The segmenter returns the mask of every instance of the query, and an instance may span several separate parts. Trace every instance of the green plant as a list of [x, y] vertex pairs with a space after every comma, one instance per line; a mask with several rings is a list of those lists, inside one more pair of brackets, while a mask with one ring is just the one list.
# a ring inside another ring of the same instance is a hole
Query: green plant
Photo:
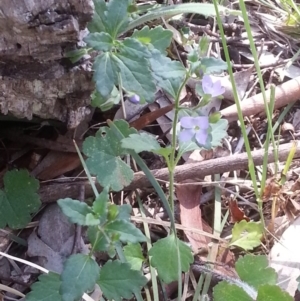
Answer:
[[[226, 133], [227, 122], [215, 117], [213, 123], [209, 123], [209, 118], [201, 115], [201, 107], [207, 103], [211, 97], [222, 94], [220, 83], [212, 83], [210, 77], [204, 78], [202, 86], [197, 86], [197, 91], [202, 100], [200, 105], [194, 110], [182, 109], [179, 104], [179, 95], [189, 77], [201, 73], [219, 72], [226, 69], [226, 64], [217, 59], [201, 57], [201, 53], [205, 52], [206, 42], [197, 47], [188, 55], [189, 67], [188, 71], [178, 62], [172, 61], [166, 57], [166, 48], [171, 44], [172, 32], [159, 26], [152, 29], [146, 26], [139, 30], [135, 30], [131, 36], [122, 40], [118, 39], [118, 35], [130, 27], [130, 16], [128, 12], [128, 2], [111, 1], [106, 5], [104, 1], [95, 1], [96, 10], [93, 22], [89, 26], [90, 34], [84, 39], [89, 48], [100, 52], [96, 58], [93, 68], [96, 85], [96, 90], [93, 95], [93, 103], [98, 105], [102, 109], [106, 109], [113, 105], [125, 93], [130, 96], [139, 95], [134, 100], [153, 102], [157, 85], [175, 99], [175, 117], [173, 121], [173, 136], [171, 146], [164, 148], [160, 146], [158, 142], [146, 133], [139, 133], [124, 121], [108, 122], [109, 127], [101, 127], [94, 137], [89, 137], [84, 141], [83, 152], [88, 158], [86, 162], [86, 170], [96, 175], [99, 182], [106, 191], [118, 191], [129, 185], [133, 177], [133, 171], [119, 158], [129, 153], [150, 179], [171, 219], [172, 229], [170, 235], [155, 243], [147, 255], [151, 256], [150, 264], [157, 269], [158, 275], [164, 282], [169, 283], [181, 277], [181, 272], [188, 270], [192, 260], [191, 250], [184, 243], [177, 239], [174, 223], [173, 201], [174, 187], [174, 169], [183, 153], [201, 147], [210, 148], [219, 144]], [[93, 246], [92, 250], [108, 250], [112, 259], [117, 248], [119, 258], [125, 257], [120, 252], [119, 243], [136, 243], [140, 240], [129, 240], [130, 232], [133, 238], [136, 230], [132, 225], [125, 236], [109, 226], [113, 222], [101, 215], [95, 217], [95, 213], [78, 201], [66, 200], [60, 200], [59, 204], [73, 222], [86, 222], [89, 227], [90, 238]], [[151, 151], [164, 157], [170, 172], [170, 180], [169, 201], [138, 154], [143, 151]], [[74, 201], [83, 214], [72, 218], [68, 212], [76, 212], [71, 208]], [[120, 219], [116, 223], [121, 231], [124, 227], [124, 222]], [[179, 117], [184, 128], [179, 132], [178, 122]], [[103, 170], [110, 170], [110, 176], [103, 174]], [[113, 23], [109, 21], [113, 15], [115, 16]], [[111, 265], [111, 271], [119, 265]], [[102, 289], [103, 284], [99, 278], [99, 284]], [[181, 138], [178, 145], [177, 134]], [[102, 203], [108, 202], [102, 198]], [[179, 284], [179, 294], [181, 294], [181, 289]], [[136, 292], [136, 288], [130, 292]]]

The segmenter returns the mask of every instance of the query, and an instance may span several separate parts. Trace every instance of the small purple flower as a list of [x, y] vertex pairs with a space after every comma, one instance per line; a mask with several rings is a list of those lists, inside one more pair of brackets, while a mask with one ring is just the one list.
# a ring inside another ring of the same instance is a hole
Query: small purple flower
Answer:
[[134, 104], [138, 104], [140, 101], [140, 97], [136, 94], [134, 95], [133, 95], [128, 98], [130, 102], [132, 102]]
[[207, 140], [208, 136], [209, 124], [209, 120], [208, 116], [201, 116], [197, 117], [183, 117], [180, 119], [180, 123], [183, 130], [179, 133], [179, 137], [178, 137], [181, 142], [185, 142], [190, 141], [195, 137], [196, 140], [199, 145], [206, 145]]
[[225, 92], [225, 88], [221, 85], [221, 81], [217, 79], [213, 79], [212, 77], [208, 75], [204, 75], [202, 81], [202, 88], [205, 94], [210, 94], [212, 98], [213, 97], [216, 97], [221, 95]]

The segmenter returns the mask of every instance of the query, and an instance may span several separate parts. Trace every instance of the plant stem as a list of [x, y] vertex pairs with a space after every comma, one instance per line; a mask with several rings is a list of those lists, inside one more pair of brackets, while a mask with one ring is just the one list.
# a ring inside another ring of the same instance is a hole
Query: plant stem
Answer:
[[181, 85], [175, 99], [174, 117], [172, 127], [172, 150], [170, 155], [169, 168], [169, 199], [170, 205], [172, 212], [173, 215], [174, 213], [174, 174], [175, 168], [177, 164], [176, 155], [176, 146], [177, 142], [176, 129], [178, 121], [178, 117], [180, 109], [180, 95], [182, 90], [185, 86], [188, 80], [190, 73], [189, 75], [189, 71], [186, 75], [185, 79]]
[[[178, 121], [178, 117], [180, 109], [180, 95], [182, 90], [185, 86], [190, 74], [188, 71], [184, 80], [179, 89], [175, 100], [174, 117], [172, 127], [172, 150], [170, 155], [169, 168], [169, 201], [173, 218], [174, 220], [174, 176], [175, 168], [177, 163], [176, 156], [176, 146], [177, 142], [176, 129]], [[182, 293], [182, 289], [181, 270], [182, 272], [181, 264], [181, 260], [179, 246], [178, 241], [175, 230], [172, 230], [171, 233], [174, 232], [175, 240], [177, 247], [178, 272], [178, 295], [177, 300], [181, 300]]]

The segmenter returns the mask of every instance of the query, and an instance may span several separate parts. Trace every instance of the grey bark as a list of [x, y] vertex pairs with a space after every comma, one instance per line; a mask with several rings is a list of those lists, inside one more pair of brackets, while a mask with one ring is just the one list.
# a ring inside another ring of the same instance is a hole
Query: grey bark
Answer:
[[75, 127], [89, 111], [85, 108], [90, 104], [90, 96], [95, 87], [92, 81], [91, 64], [87, 61], [75, 66], [67, 63], [68, 62], [64, 57], [67, 50], [74, 49], [80, 43], [87, 24], [92, 18], [94, 6], [92, 0], [0, 0], [0, 112], [5, 115], [9, 113], [19, 118], [31, 119], [35, 116], [47, 119], [54, 119], [67, 122], [70, 128]]

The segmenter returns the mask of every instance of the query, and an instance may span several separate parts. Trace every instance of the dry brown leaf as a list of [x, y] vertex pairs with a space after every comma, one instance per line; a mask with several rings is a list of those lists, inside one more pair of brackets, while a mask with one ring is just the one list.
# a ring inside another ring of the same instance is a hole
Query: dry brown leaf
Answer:
[[266, 202], [279, 193], [282, 187], [278, 181], [277, 181], [275, 177], [272, 177], [266, 181], [266, 185], [264, 189], [262, 197], [262, 201]]
[[70, 153], [62, 152], [50, 151], [37, 167], [34, 170], [32, 174], [38, 178], [38, 179], [43, 180], [53, 179], [57, 177], [75, 169], [80, 166], [81, 162], [79, 157], [77, 153]]
[[[187, 180], [180, 184], [185, 183], [187, 185], [181, 185], [176, 187], [176, 193], [178, 200], [180, 204], [180, 212], [181, 224], [186, 227], [191, 228], [195, 228], [203, 230], [203, 226], [202, 221], [200, 205], [200, 199], [202, 191], [202, 186], [189, 184], [187, 184], [193, 181]], [[196, 233], [186, 232], [185, 234], [192, 246], [192, 250], [196, 253], [201, 249], [207, 247], [207, 238], [204, 236]]]
[[171, 111], [174, 107], [174, 105], [173, 104], [165, 107], [160, 108], [154, 111], [148, 113], [144, 115], [130, 123], [130, 127], [133, 127], [137, 129], [138, 130], [140, 130], [144, 128], [148, 125], [150, 124], [160, 117]]
[[229, 205], [230, 217], [230, 223], [234, 223], [239, 222], [242, 220], [250, 221], [250, 220], [238, 206], [237, 202], [234, 200], [229, 200], [228, 205]]

